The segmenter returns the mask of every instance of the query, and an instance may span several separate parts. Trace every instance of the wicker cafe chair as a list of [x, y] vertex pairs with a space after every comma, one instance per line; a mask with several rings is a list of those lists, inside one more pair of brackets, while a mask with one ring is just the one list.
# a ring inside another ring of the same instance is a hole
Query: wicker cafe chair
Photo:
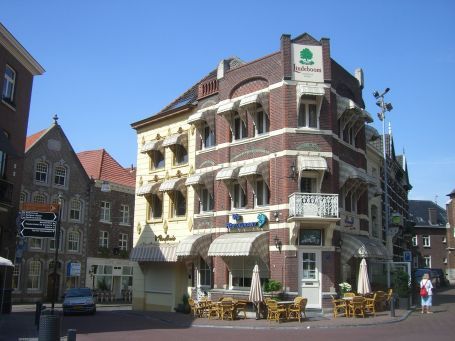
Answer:
[[392, 303], [393, 299], [393, 289], [391, 288], [389, 288], [386, 295], [386, 307], [390, 307]]
[[190, 306], [191, 312], [194, 317], [201, 317], [203, 309], [191, 298], [190, 299], [189, 297], [188, 302]]
[[349, 313], [351, 317], [355, 317], [360, 316], [365, 317], [365, 298], [361, 296], [355, 296], [349, 304]]
[[288, 320], [294, 319], [298, 319], [300, 323], [301, 322], [302, 314], [302, 312], [305, 317], [306, 320], [307, 316], [306, 318], [306, 313], [305, 311], [307, 303], [307, 299], [299, 296], [294, 299], [294, 303], [289, 306], [288, 309], [288, 317], [287, 315]]
[[386, 293], [383, 291], [378, 291], [374, 294], [377, 294], [376, 307], [375, 309], [378, 311], [382, 311], [385, 310], [387, 297]]
[[378, 296], [377, 295], [379, 294], [375, 293], [372, 298], [365, 298], [365, 309], [371, 314], [373, 314], [373, 316], [376, 316], [376, 308]]
[[267, 308], [268, 314], [267, 319], [270, 321], [275, 320], [273, 321], [280, 322], [281, 317], [282, 318], [286, 318], [287, 314], [287, 311], [285, 307], [279, 306], [276, 301], [272, 300], [268, 300], [270, 301], [267, 301]]
[[348, 292], [344, 293], [343, 297], [354, 297], [357, 295], [353, 292]]
[[224, 300], [218, 305], [220, 305], [219, 310], [220, 308], [220, 315], [222, 320], [226, 318], [227, 319], [234, 320], [235, 316], [235, 306], [233, 301], [231, 300]]
[[235, 304], [236, 316], [237, 317], [239, 317], [240, 314], [243, 313], [243, 318], [246, 319], [246, 312], [248, 301], [240, 300]]
[[332, 295], [331, 294], [332, 299], [333, 309], [333, 314], [334, 318], [338, 317], [339, 316], [348, 316], [348, 306], [346, 301], [342, 299], [337, 299]]

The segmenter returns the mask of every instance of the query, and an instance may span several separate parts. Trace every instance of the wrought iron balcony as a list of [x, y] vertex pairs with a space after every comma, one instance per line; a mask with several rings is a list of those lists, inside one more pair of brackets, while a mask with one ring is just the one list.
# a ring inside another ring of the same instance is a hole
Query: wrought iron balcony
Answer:
[[13, 186], [14, 188], [13, 184], [5, 180], [1, 179], [0, 180], [0, 203], [1, 203], [11, 204], [12, 202]]
[[289, 196], [289, 218], [320, 218], [325, 219], [332, 218], [338, 219], [339, 217], [338, 194], [309, 193], [294, 193]]

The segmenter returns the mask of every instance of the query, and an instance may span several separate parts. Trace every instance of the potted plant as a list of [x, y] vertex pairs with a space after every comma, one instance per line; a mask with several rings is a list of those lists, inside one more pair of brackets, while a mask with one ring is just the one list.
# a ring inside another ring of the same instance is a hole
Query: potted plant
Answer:
[[343, 297], [345, 293], [350, 292], [351, 292], [352, 288], [352, 286], [347, 282], [341, 282], [343, 283], [339, 283], [341, 297]]
[[264, 287], [264, 292], [269, 293], [271, 293], [272, 297], [272, 298], [276, 298], [276, 293], [281, 290], [282, 286], [281, 282], [274, 280], [269, 280], [265, 282]]
[[400, 308], [407, 309], [409, 306], [409, 301], [410, 289], [409, 285], [410, 281], [409, 275], [403, 270], [397, 270], [392, 273], [392, 280], [394, 292], [401, 298], [399, 302], [400, 302]]

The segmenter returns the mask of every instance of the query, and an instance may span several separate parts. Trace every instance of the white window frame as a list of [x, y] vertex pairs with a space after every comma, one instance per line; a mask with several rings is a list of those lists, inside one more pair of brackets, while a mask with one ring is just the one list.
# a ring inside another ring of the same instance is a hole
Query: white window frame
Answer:
[[54, 168], [54, 185], [60, 187], [65, 187], [67, 182], [67, 169], [65, 166], [59, 165]]
[[21, 271], [21, 264], [17, 263], [15, 263], [12, 275], [12, 289], [16, 291], [19, 291], [20, 287]]
[[[255, 185], [255, 199], [254, 201], [255, 207], [259, 207], [268, 206], [270, 203], [270, 190], [266, 182], [262, 177], [258, 177], [256, 180]], [[262, 202], [258, 202], [260, 197], [263, 198]]]
[[431, 241], [430, 237], [432, 236], [429, 235], [422, 235], [422, 246], [426, 248], [432, 247], [431, 246]]
[[82, 206], [82, 202], [78, 199], [72, 199], [70, 202], [70, 212], [69, 219], [73, 221], [81, 221]]
[[[6, 64], [5, 70], [3, 86], [2, 95], [2, 100], [6, 101], [7, 103], [12, 104], [14, 103], [15, 95], [15, 90], [17, 73], [16, 72], [11, 66], [7, 65]], [[9, 70], [12, 75], [7, 74]]]
[[101, 230], [100, 229], [99, 234], [98, 246], [102, 248], [108, 248], [109, 246], [109, 233], [110, 232]]
[[212, 212], [214, 208], [214, 200], [213, 196], [206, 187], [202, 187], [200, 190], [200, 211], [201, 213], [206, 212]]
[[232, 184], [232, 190], [231, 207], [235, 209], [241, 209], [246, 207], [247, 203], [247, 195], [244, 190], [240, 183], [237, 182]]
[[[203, 258], [199, 258], [199, 262], [197, 272], [198, 277], [197, 278], [197, 287], [204, 288], [210, 288], [211, 286], [213, 277], [212, 272], [213, 272], [212, 268], [209, 263], [206, 262]], [[202, 274], [204, 274], [205, 282], [206, 283], [202, 283], [202, 278], [203, 278]], [[208, 278], [208, 282], [207, 284], [207, 280]]]
[[[35, 237], [28, 237], [28, 247], [32, 250], [42, 250], [43, 248], [43, 238]], [[39, 244], [39, 246], [37, 245], [35, 244]]]
[[173, 156], [173, 166], [179, 166], [187, 164], [189, 159], [189, 155], [188, 151], [187, 146], [185, 146], [180, 144], [176, 144], [172, 146]]
[[423, 256], [424, 261], [424, 265], [426, 265], [423, 267], [430, 268], [431, 268], [431, 255], [427, 256]]
[[[59, 251], [62, 251], [62, 249], [64, 242], [64, 233], [63, 229], [60, 229], [59, 247]], [[49, 241], [49, 249], [51, 250], [55, 250], [55, 238], [50, 238]], [[52, 244], [53, 242], [53, 246]]]
[[418, 235], [416, 235], [412, 237], [412, 246], [418, 246]]
[[[315, 99], [305, 98], [305, 95], [300, 98], [300, 103], [299, 103], [297, 115], [298, 115], [298, 120], [297, 124], [299, 128], [300, 127], [315, 129], [319, 129], [319, 107], [318, 102], [316, 98]], [[314, 114], [315, 116], [316, 126], [310, 126], [310, 105], [314, 105], [315, 109], [315, 113]], [[301, 122], [301, 113], [300, 108], [302, 107], [304, 108], [305, 122]]]
[[201, 129], [201, 137], [202, 145], [201, 149], [206, 149], [211, 148], [215, 146], [215, 134], [213, 130], [210, 127], [207, 122], [204, 122], [204, 123]]
[[35, 193], [33, 196], [32, 202], [35, 203], [43, 204], [47, 202], [47, 196], [42, 193]]
[[[185, 217], [187, 214], [188, 209], [187, 206], [188, 202], [187, 201], [186, 195], [180, 191], [175, 190], [175, 191], [168, 192], [169, 195], [171, 200], [171, 217], [174, 218]], [[185, 210], [184, 214], [178, 214], [177, 209], [178, 208], [180, 203], [179, 200], [184, 200], [185, 204]]]
[[[260, 106], [256, 109], [255, 118], [255, 136], [260, 135], [262, 135], [268, 133], [270, 129], [270, 123], [269, 118], [267, 114], [264, 110], [262, 106]], [[262, 131], [258, 130], [260, 125], [262, 125]]]
[[128, 251], [128, 234], [124, 233], [120, 233], [119, 236], [119, 249], [123, 251]]
[[106, 222], [110, 223], [111, 221], [111, 203], [107, 201], [101, 201], [100, 206], [100, 221], [102, 222]]
[[125, 204], [121, 204], [121, 211], [120, 209], [121, 216], [121, 220], [122, 218], [121, 224], [126, 225], [130, 225], [130, 213], [129, 206]]
[[[38, 183], [43, 184], [47, 184], [48, 182], [49, 169], [49, 165], [46, 162], [40, 161], [36, 163], [35, 168], [35, 182]], [[38, 176], [39, 174], [39, 178]]]
[[72, 252], [79, 252], [80, 250], [80, 233], [77, 231], [72, 230], [74, 231], [68, 231], [68, 242], [67, 251]]
[[41, 289], [41, 281], [42, 265], [41, 261], [37, 260], [32, 260], [28, 263], [27, 276], [27, 289], [37, 291]]
[[[233, 114], [232, 121], [232, 141], [238, 141], [247, 138], [248, 136], [247, 126], [246, 122], [244, 122], [240, 116], [240, 114], [236, 112], [237, 113]], [[238, 128], [237, 125], [237, 121], [238, 123]], [[238, 135], [238, 137], [235, 136]]]

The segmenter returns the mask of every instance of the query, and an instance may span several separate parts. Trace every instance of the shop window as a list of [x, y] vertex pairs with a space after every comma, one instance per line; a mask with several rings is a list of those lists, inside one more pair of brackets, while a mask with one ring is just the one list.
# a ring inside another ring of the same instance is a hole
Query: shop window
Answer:
[[202, 128], [202, 149], [210, 148], [211, 147], [215, 146], [215, 135], [213, 131], [207, 123], [204, 123], [203, 127]]
[[47, 179], [49, 170], [48, 164], [44, 162], [37, 162], [35, 168], [35, 181], [38, 183], [47, 183]]
[[212, 270], [208, 263], [203, 260], [205, 259], [200, 258], [199, 267], [199, 286], [207, 287], [211, 287], [212, 279]]
[[11, 105], [13, 105], [15, 96], [16, 78], [16, 74], [15, 70], [8, 65], [6, 65], [4, 77], [2, 96], [2, 100], [6, 102]]
[[35, 290], [39, 290], [40, 288], [42, 265], [40, 261], [36, 260], [31, 260], [33, 261], [30, 261], [28, 266], [27, 281], [27, 289]]
[[240, 256], [235, 257], [229, 257], [230, 280], [229, 287], [233, 289], [249, 290], [251, 284], [253, 268], [254, 268], [255, 264], [258, 264], [260, 272], [261, 283], [265, 283], [268, 274], [267, 270], [267, 266], [262, 260], [257, 257], [250, 256], [246, 257]]
[[245, 122], [243, 121], [238, 113], [235, 113], [234, 117], [233, 118], [232, 135], [233, 139], [232, 140], [234, 141], [246, 138], [247, 136], [247, 127]]
[[207, 188], [202, 188], [200, 192], [200, 212], [209, 212], [213, 211], [214, 204], [212, 192], [211, 194]]
[[171, 200], [171, 216], [174, 217], [178, 217], [185, 216], [186, 214], [186, 199], [184, 194], [180, 191], [171, 191], [173, 192], [169, 192], [169, 193]]
[[165, 166], [164, 149], [163, 151], [159, 150], [153, 150], [148, 153], [150, 157], [150, 165], [152, 170], [163, 169]]
[[247, 203], [247, 199], [245, 191], [239, 183], [235, 183], [234, 185], [233, 183], [232, 196], [232, 204], [233, 208], [243, 208], [245, 207]]
[[162, 200], [159, 196], [155, 194], [151, 194], [146, 197], [146, 199], [148, 203], [148, 220], [160, 219], [162, 218], [162, 214], [163, 204]]
[[298, 117], [298, 127], [318, 128], [318, 119], [316, 97], [314, 96], [309, 96], [305, 95], [301, 97], [299, 108]]
[[270, 192], [269, 187], [268, 187], [266, 182], [261, 178], [259, 178], [256, 182], [256, 190], [255, 194], [256, 202], [256, 206], [265, 206], [269, 204]]

